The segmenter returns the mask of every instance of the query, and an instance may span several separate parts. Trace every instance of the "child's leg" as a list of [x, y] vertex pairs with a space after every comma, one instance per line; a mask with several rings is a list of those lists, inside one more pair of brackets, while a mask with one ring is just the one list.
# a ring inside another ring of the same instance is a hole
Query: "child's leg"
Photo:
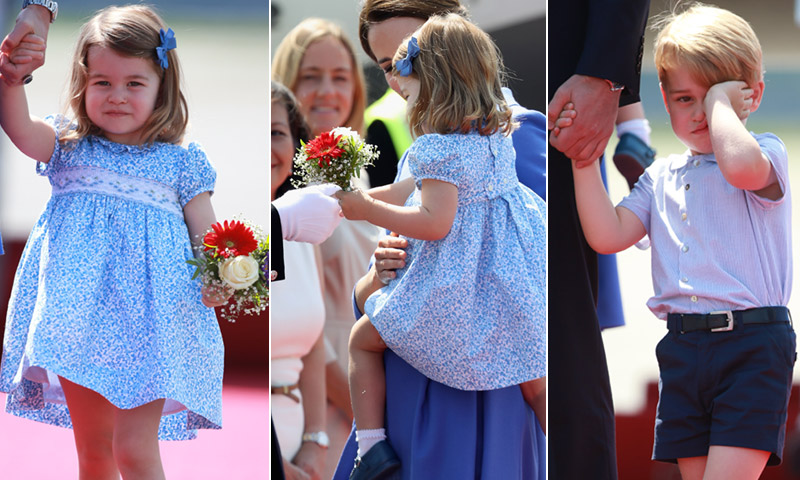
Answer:
[[164, 479], [158, 446], [157, 433], [164, 401], [163, 399], [129, 410], [119, 409], [98, 393], [94, 391], [59, 377], [69, 408], [78, 455], [81, 480], [120, 479], [120, 471], [125, 480], [140, 479]]
[[367, 316], [363, 315], [355, 324], [351, 331], [349, 342], [349, 378], [351, 399], [356, 426], [360, 430], [378, 429], [383, 428], [385, 403], [385, 377], [383, 363], [383, 353], [386, 348], [385, 344]]
[[547, 419], [546, 410], [547, 403], [546, 398], [546, 377], [542, 377], [537, 379], [531, 380], [520, 385], [523, 396], [526, 402], [533, 410], [543, 431], [546, 435], [546, 423]]
[[683, 480], [757, 480], [763, 471], [770, 456], [770, 452], [746, 448], [726, 446], [712, 445], [709, 449], [709, 455], [705, 457], [698, 457], [677, 459]]
[[113, 437], [113, 452], [117, 465], [125, 480], [163, 480], [165, 476], [161, 461], [158, 440], [158, 430], [165, 399], [160, 399], [132, 409], [116, 409], [116, 414]]
[[80, 480], [92, 479], [119, 480], [119, 472], [114, 460], [112, 444], [115, 412], [116, 408], [102, 396], [96, 392], [59, 377], [60, 382], [64, 392], [73, 426], [73, 430], [78, 458]]

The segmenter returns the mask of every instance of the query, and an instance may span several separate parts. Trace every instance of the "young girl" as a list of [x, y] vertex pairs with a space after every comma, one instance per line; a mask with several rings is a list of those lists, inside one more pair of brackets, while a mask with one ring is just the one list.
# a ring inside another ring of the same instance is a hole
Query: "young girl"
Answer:
[[110, 7], [97, 13], [80, 31], [69, 87], [71, 121], [60, 115], [41, 120], [29, 116], [23, 86], [0, 84], [0, 124], [17, 147], [37, 162], [37, 173], [49, 178], [53, 194], [29, 238], [18, 267], [8, 308], [0, 381], [0, 390], [8, 392], [7, 412], [26, 418], [74, 429], [81, 478], [164, 478], [156, 439], [192, 439], [197, 428], [220, 428], [223, 345], [213, 310], [215, 299], [201, 299], [200, 284], [191, 280], [193, 268], [185, 263], [192, 254], [190, 238], [197, 241], [215, 219], [210, 200], [216, 175], [200, 146], [194, 143], [185, 148], [180, 146], [187, 124], [187, 107], [180, 87], [180, 73], [173, 31], [147, 6]]
[[543, 200], [518, 182], [514, 168], [515, 154], [508, 134], [512, 131], [511, 113], [502, 96], [500, 75], [501, 63], [496, 47], [485, 33], [458, 15], [431, 18], [398, 49], [392, 66], [408, 107], [409, 122], [417, 138], [407, 154], [413, 178], [371, 191], [337, 192], [346, 218], [364, 219], [409, 238], [408, 263], [387, 286], [365, 300], [364, 316], [354, 326], [350, 341], [350, 381], [360, 454], [351, 478], [379, 478], [398, 468], [398, 461], [384, 439], [383, 416], [385, 389], [382, 366], [382, 352], [387, 346], [431, 379], [462, 390], [490, 390], [529, 382], [545, 375], [545, 232]]

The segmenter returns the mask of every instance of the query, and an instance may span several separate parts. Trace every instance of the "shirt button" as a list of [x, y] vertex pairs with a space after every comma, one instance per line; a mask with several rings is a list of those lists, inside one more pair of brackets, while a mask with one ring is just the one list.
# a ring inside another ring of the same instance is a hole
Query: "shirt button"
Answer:
[[681, 277], [681, 282], [686, 283], [688, 283], [688, 279], [687, 277], [683, 277], [682, 279]]
[[697, 302], [698, 301], [698, 297], [693, 295], [691, 298], [692, 303], [693, 302]]
[[682, 213], [681, 216], [681, 220], [684, 221], [687, 219], [687, 215], [686, 213]]
[[690, 188], [690, 184], [686, 184], [685, 186], [685, 190], [687, 190], [687, 192]]
[[488, 191], [491, 192], [493, 191], [493, 185], [489, 185], [487, 188]]
[[696, 167], [700, 165], [700, 160], [695, 160], [694, 162], [694, 166], [696, 166]]
[[689, 248], [687, 245], [683, 245], [681, 249], [684, 253], [688, 252]]

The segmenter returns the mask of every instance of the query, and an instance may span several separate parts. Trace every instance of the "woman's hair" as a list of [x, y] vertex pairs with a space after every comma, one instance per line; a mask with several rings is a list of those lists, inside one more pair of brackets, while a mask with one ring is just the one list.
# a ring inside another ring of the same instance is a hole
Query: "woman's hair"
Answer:
[[673, 11], [662, 16], [656, 26], [661, 28], [656, 39], [654, 50], [655, 61], [660, 81], [664, 83], [670, 70], [686, 69], [699, 81], [710, 86], [724, 81], [741, 80], [751, 85], [755, 84], [763, 78], [762, 63], [762, 51], [757, 36], [748, 22], [732, 12], [717, 7], [699, 4], [694, 4], [681, 13]]
[[408, 17], [420, 19], [424, 21], [435, 15], [457, 14], [468, 19], [468, 10], [460, 4], [460, 0], [365, 0], [362, 5], [359, 16], [359, 39], [364, 51], [374, 61], [378, 61], [368, 43], [369, 30], [373, 25], [395, 17]]
[[85, 105], [85, 98], [88, 81], [87, 55], [90, 47], [97, 46], [110, 49], [123, 56], [142, 58], [150, 60], [156, 72], [160, 73], [161, 81], [155, 107], [143, 130], [144, 144], [156, 141], [177, 144], [181, 144], [188, 122], [188, 110], [185, 98], [180, 89], [181, 77], [179, 62], [174, 49], [167, 51], [168, 68], [162, 69], [155, 49], [161, 45], [160, 30], [168, 30], [163, 21], [150, 7], [139, 5], [108, 7], [95, 14], [82, 28], [79, 35], [71, 71], [68, 106], [73, 111], [76, 129], [65, 129], [58, 140], [65, 141], [77, 140], [87, 135], [97, 135], [103, 132], [89, 120]]
[[[412, 71], [409, 76], [420, 81], [419, 94], [408, 115], [409, 125], [417, 137], [426, 132], [447, 134], [457, 132], [466, 133], [476, 128], [481, 135], [489, 135], [499, 130], [508, 135], [516, 126], [511, 117], [511, 111], [504, 98], [501, 88], [503, 81], [504, 69], [500, 52], [488, 34], [466, 19], [456, 14], [449, 14], [445, 16], [433, 16], [414, 34], [420, 50], [418, 56], [412, 60]], [[396, 63], [407, 56], [409, 39], [405, 39], [399, 47], [393, 60], [393, 74], [397, 76]]]
[[331, 37], [339, 41], [346, 49], [350, 57], [354, 83], [354, 96], [351, 110], [344, 126], [350, 127], [361, 134], [364, 134], [364, 112], [366, 108], [366, 94], [364, 77], [356, 59], [355, 50], [340, 26], [328, 20], [317, 18], [309, 18], [302, 21], [287, 34], [281, 42], [274, 53], [272, 65], [272, 79], [285, 85], [293, 91], [297, 88], [300, 67], [303, 58], [310, 45], [326, 37]]
[[[311, 134], [310, 129], [299, 109], [298, 103], [293, 94], [287, 87], [280, 83], [272, 80], [270, 97], [272, 103], [277, 103], [285, 107], [288, 114], [289, 127], [296, 150], [301, 146], [300, 141], [309, 139]], [[276, 198], [282, 195], [292, 188], [291, 183], [291, 179], [294, 175], [292, 167], [292, 174], [276, 189]]]

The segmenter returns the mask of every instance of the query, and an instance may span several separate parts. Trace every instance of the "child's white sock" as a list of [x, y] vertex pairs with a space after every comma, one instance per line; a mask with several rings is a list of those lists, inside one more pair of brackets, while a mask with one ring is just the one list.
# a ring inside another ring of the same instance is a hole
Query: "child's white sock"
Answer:
[[643, 141], [649, 146], [650, 144], [650, 136], [651, 130], [649, 122], [646, 118], [639, 118], [622, 122], [616, 125], [617, 136], [620, 137], [625, 133], [631, 133], [635, 135]]
[[386, 439], [385, 430], [383, 427], [378, 429], [374, 429], [356, 430], [356, 440], [358, 444], [358, 448], [357, 455], [362, 458], [369, 450], [373, 446], [379, 442]]

